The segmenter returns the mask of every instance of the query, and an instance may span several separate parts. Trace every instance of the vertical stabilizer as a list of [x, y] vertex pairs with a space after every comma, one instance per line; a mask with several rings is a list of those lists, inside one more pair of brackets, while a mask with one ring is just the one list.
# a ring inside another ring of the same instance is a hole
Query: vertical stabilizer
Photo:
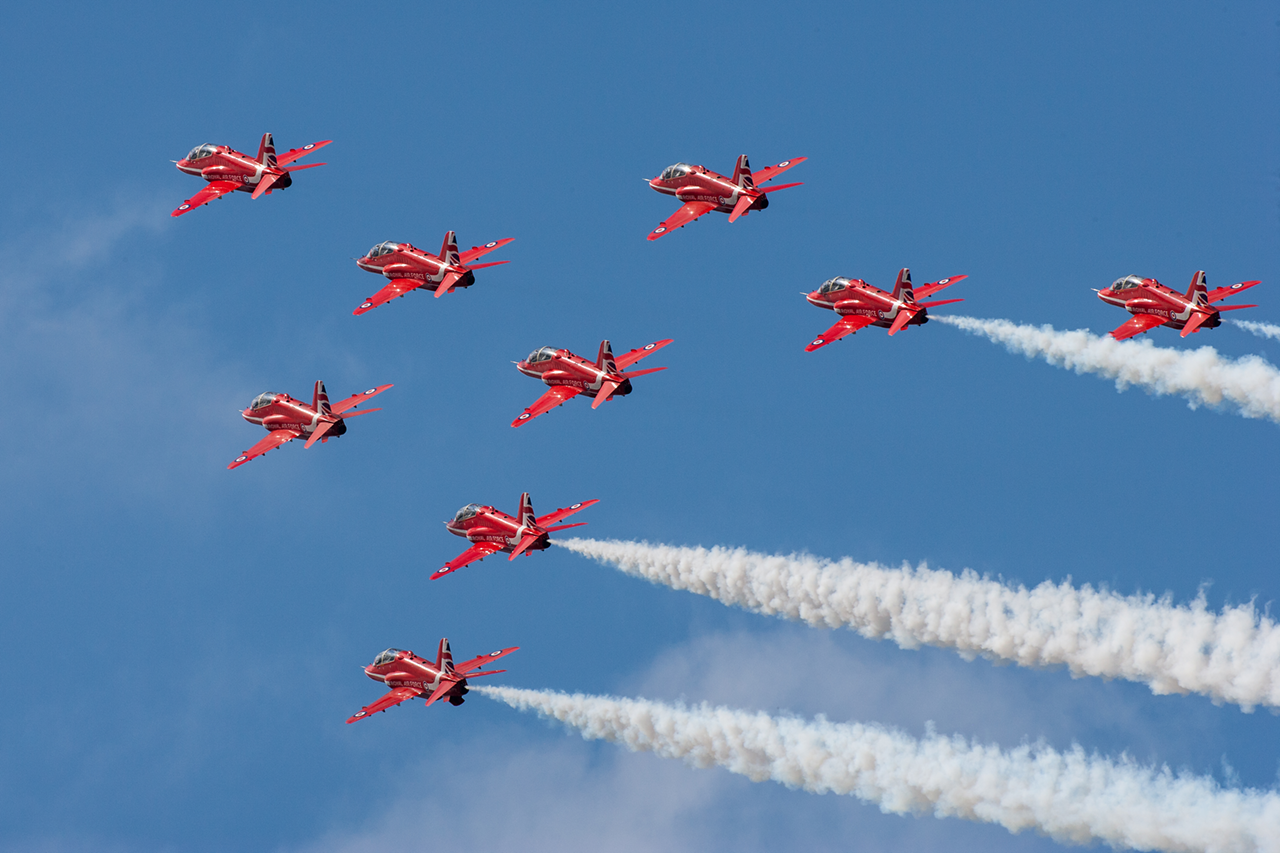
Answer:
[[322, 416], [331, 416], [332, 412], [326, 390], [322, 380], [317, 380], [315, 384], [312, 407]]
[[536, 520], [532, 508], [528, 492], [521, 494], [518, 521], [522, 528], [536, 526]]
[[272, 134], [268, 132], [263, 135], [257, 159], [260, 164], [272, 169], [279, 169], [278, 165], [276, 155]]
[[1194, 275], [1189, 288], [1186, 294], [1186, 298], [1197, 308], [1205, 309], [1210, 308], [1209, 302], [1207, 296], [1207, 277], [1204, 271], [1197, 271]]
[[460, 259], [455, 231], [448, 231], [445, 236], [439, 257], [446, 263], [452, 265], [456, 265], [460, 264]]
[[732, 180], [736, 184], [741, 188], [754, 189], [755, 187], [747, 155], [743, 154], [738, 158]]
[[450, 645], [447, 638], [442, 638], [439, 644], [436, 662], [436, 668], [441, 672], [445, 674], [453, 674], [454, 668]]
[[611, 348], [611, 342], [605, 339], [601, 344], [598, 353], [596, 364], [596, 368], [600, 370], [606, 371], [611, 374], [618, 373], [617, 368]]
[[915, 302], [914, 297], [910, 272], [908, 268], [902, 268], [898, 275], [893, 292], [893, 297], [907, 303]]

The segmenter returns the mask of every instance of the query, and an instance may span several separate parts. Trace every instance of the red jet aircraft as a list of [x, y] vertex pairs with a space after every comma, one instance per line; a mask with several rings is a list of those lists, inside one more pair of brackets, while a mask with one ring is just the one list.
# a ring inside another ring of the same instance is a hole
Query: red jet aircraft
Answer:
[[381, 410], [376, 408], [357, 411], [349, 411], [362, 402], [392, 387], [392, 384], [375, 387], [330, 405], [323, 381], [316, 381], [311, 406], [286, 394], [268, 392], [261, 394], [241, 413], [245, 420], [265, 427], [269, 431], [269, 435], [237, 457], [227, 468], [232, 469], [275, 448], [296, 438], [309, 436], [304, 447], [309, 448], [318, 440], [325, 444], [329, 438], [344, 435], [347, 429], [344, 419]]
[[614, 359], [609, 340], [602, 341], [595, 364], [564, 349], [543, 347], [531, 353], [526, 360], [516, 363], [518, 370], [523, 374], [540, 379], [551, 388], [512, 422], [511, 427], [517, 427], [580, 394], [594, 397], [593, 409], [616, 396], [624, 396], [632, 392], [631, 378], [667, 369], [663, 367], [629, 372], [620, 372], [627, 367], [672, 342], [672, 339], [665, 339], [632, 350]]
[[730, 223], [752, 210], [763, 210], [769, 206], [768, 193], [800, 185], [802, 182], [764, 188], [757, 186], [807, 159], [803, 157], [785, 161], [752, 174], [746, 154], [739, 157], [732, 177], [725, 177], [702, 166], [678, 163], [668, 167], [657, 177], [647, 181], [652, 188], [661, 193], [674, 196], [683, 203], [682, 207], [647, 236], [649, 241], [655, 240], [672, 230], [680, 228], [712, 210], [728, 213]]
[[520, 500], [519, 518], [514, 518], [492, 507], [469, 504], [458, 511], [453, 519], [445, 522], [447, 529], [455, 535], [464, 537], [474, 544], [462, 554], [434, 573], [430, 579], [434, 580], [499, 551], [510, 552], [509, 561], [526, 552], [546, 549], [550, 546], [549, 533], [583, 525], [587, 523], [549, 526], [600, 501], [596, 499], [574, 504], [541, 517], [534, 517], [528, 493], [522, 493]]
[[1116, 340], [1125, 340], [1164, 324], [1181, 331], [1182, 338], [1202, 328], [1218, 327], [1221, 323], [1220, 312], [1256, 307], [1251, 305], [1216, 306], [1212, 304], [1260, 283], [1260, 281], [1247, 281], [1209, 291], [1207, 287], [1207, 279], [1203, 271], [1196, 271], [1186, 295], [1181, 294], [1153, 279], [1132, 275], [1118, 279], [1108, 288], [1097, 291], [1099, 298], [1106, 303], [1123, 307], [1135, 316], [1109, 334]]
[[475, 281], [473, 270], [504, 264], [510, 261], [499, 261], [482, 264], [469, 264], [474, 260], [511, 242], [514, 238], [493, 241], [459, 254], [455, 232], [447, 231], [439, 256], [417, 248], [408, 243], [384, 242], [373, 247], [366, 256], [356, 259], [358, 266], [367, 271], [380, 274], [390, 279], [389, 283], [376, 294], [366, 299], [352, 314], [359, 315], [418, 288], [432, 290], [437, 298], [457, 287], [470, 287]]
[[922, 325], [928, 321], [927, 308], [964, 301], [960, 299], [917, 302], [916, 296], [925, 297], [968, 277], [964, 275], [945, 278], [913, 290], [909, 269], [903, 268], [898, 275], [893, 292], [889, 293], [868, 284], [863, 280], [837, 277], [827, 281], [817, 290], [804, 294], [810, 304], [835, 311], [842, 316], [838, 322], [808, 345], [804, 350], [811, 352], [870, 325], [888, 328], [890, 337], [908, 325]]
[[196, 147], [183, 160], [175, 161], [178, 169], [184, 173], [201, 176], [209, 182], [205, 188], [179, 206], [171, 215], [177, 217], [224, 195], [238, 190], [251, 193], [251, 198], [256, 199], [275, 190], [289, 187], [292, 183], [291, 172], [327, 164], [317, 163], [300, 166], [288, 166], [292, 162], [328, 144], [333, 140], [326, 140], [293, 149], [277, 157], [271, 133], [265, 133], [256, 159], [225, 145], [202, 144]]
[[429, 706], [439, 699], [447, 697], [450, 704], [457, 706], [464, 703], [464, 695], [468, 692], [467, 679], [497, 674], [507, 670], [473, 671], [518, 649], [514, 647], [499, 650], [483, 655], [454, 666], [448, 639], [444, 638], [440, 642], [434, 664], [408, 651], [390, 648], [381, 653], [364, 670], [368, 678], [388, 684], [391, 691], [347, 720], [348, 724], [367, 717], [411, 699], [427, 696], [425, 706]]

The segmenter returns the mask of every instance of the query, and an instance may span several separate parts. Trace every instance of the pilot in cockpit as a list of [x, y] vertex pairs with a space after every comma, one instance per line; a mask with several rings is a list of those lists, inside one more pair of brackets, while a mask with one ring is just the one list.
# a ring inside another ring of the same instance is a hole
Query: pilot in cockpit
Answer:
[[661, 174], [660, 179], [664, 181], [668, 181], [688, 175], [694, 171], [693, 167], [688, 164], [682, 163], [677, 163], [665, 168]]
[[396, 660], [400, 650], [393, 648], [389, 648], [378, 655], [373, 662], [373, 666], [380, 666]]
[[1143, 281], [1142, 277], [1135, 275], [1129, 275], [1116, 280], [1111, 286], [1111, 291], [1117, 291], [1137, 287], [1142, 285]]
[[555, 356], [556, 350], [550, 347], [543, 347], [532, 352], [527, 358], [527, 362], [532, 363], [549, 360]]
[[198, 146], [191, 151], [187, 156], [187, 161], [194, 161], [206, 158], [216, 153], [216, 146], [207, 143]]
[[479, 510], [478, 506], [474, 504], [468, 504], [462, 508], [456, 513], [454, 522], [463, 521], [476, 516]]
[[372, 258], [391, 253], [397, 251], [399, 244], [392, 241], [386, 241], [375, 246], [369, 251], [368, 256]]
[[250, 408], [255, 410], [263, 408], [269, 405], [275, 401], [277, 395], [271, 392], [264, 392], [254, 399]]
[[847, 280], [837, 277], [824, 282], [818, 292], [824, 294], [845, 289], [847, 286]]

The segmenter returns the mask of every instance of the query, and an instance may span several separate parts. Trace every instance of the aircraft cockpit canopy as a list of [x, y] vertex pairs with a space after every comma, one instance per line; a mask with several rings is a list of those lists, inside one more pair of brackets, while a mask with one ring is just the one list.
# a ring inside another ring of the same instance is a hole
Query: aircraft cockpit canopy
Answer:
[[848, 279], [840, 277], [836, 277], [823, 283], [819, 289], [819, 293], [824, 294], [841, 290], [846, 289], [849, 283]]
[[527, 362], [534, 363], [552, 359], [556, 353], [556, 349], [549, 347], [543, 347], [532, 352], [527, 358]]
[[372, 258], [391, 253], [397, 251], [400, 244], [392, 241], [386, 241], [375, 246], [369, 251], [368, 256]]
[[395, 660], [400, 650], [393, 648], [389, 648], [377, 656], [372, 664], [375, 666], [380, 666]]
[[476, 516], [480, 508], [477, 504], [469, 504], [457, 511], [454, 520], [455, 522], [465, 520]]
[[667, 181], [682, 177], [694, 172], [694, 167], [688, 164], [682, 163], [676, 163], [663, 170], [660, 177], [661, 180]]
[[263, 408], [274, 402], [277, 396], [274, 392], [264, 392], [254, 399], [250, 407], [255, 410]]
[[1143, 283], [1142, 277], [1135, 275], [1130, 275], [1116, 280], [1111, 286], [1111, 290], [1115, 291], [1137, 287]]
[[196, 147], [188, 154], [186, 159], [190, 161], [200, 160], [213, 155], [216, 153], [216, 146], [206, 143]]

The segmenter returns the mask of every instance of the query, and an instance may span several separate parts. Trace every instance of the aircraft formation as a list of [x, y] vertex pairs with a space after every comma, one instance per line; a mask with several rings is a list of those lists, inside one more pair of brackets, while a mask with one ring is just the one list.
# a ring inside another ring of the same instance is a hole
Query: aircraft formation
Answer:
[[[932, 295], [968, 277], [957, 274], [914, 288], [909, 268], [901, 268], [890, 292], [858, 278], [835, 276], [803, 295], [809, 304], [835, 312], [841, 319], [803, 348], [810, 353], [871, 326], [886, 328], [889, 336], [929, 321], [929, 309], [963, 301], [959, 299], [927, 300]], [[743, 154], [728, 177], [699, 165], [677, 162], [646, 182], [654, 191], [673, 197], [683, 205], [646, 236], [652, 242], [712, 212], [727, 213], [729, 223], [769, 207], [769, 193], [803, 184], [762, 185], [808, 159], [793, 158], [754, 172]], [[673, 341], [657, 340], [614, 357], [611, 342], [603, 339], [593, 362], [564, 348], [540, 347], [515, 366], [520, 373], [542, 381], [549, 388], [510, 424], [518, 427], [580, 395], [592, 398], [592, 408], [633, 392], [632, 379], [667, 368], [627, 369]], [[447, 231], [438, 255], [404, 242], [383, 241], [355, 260], [359, 267], [389, 281], [352, 312], [358, 316], [418, 289], [432, 292], [435, 298], [477, 284], [475, 270], [506, 264], [506, 260], [474, 262], [515, 240], [509, 236], [460, 252], [454, 231]], [[1103, 302], [1126, 309], [1133, 317], [1109, 334], [1118, 342], [1165, 325], [1184, 336], [1221, 325], [1220, 312], [1257, 306], [1216, 304], [1261, 282], [1247, 281], [1209, 291], [1204, 271], [1197, 271], [1185, 295], [1151, 278], [1127, 275], [1096, 293]], [[291, 165], [333, 141], [323, 140], [276, 155], [272, 134], [265, 133], [255, 158], [225, 145], [201, 144], [175, 164], [182, 173], [201, 177], [207, 185], [171, 213], [175, 218], [235, 191], [247, 192], [253, 200], [293, 186], [292, 173], [326, 164]], [[599, 501], [593, 498], [536, 517], [526, 491], [514, 517], [487, 505], [467, 504], [444, 524], [449, 533], [466, 539], [470, 546], [431, 575], [432, 581], [503, 551], [510, 560], [550, 547], [551, 534], [586, 523], [559, 524], [563, 520]], [[412, 699], [424, 698], [427, 707], [442, 699], [461, 706], [469, 679], [505, 672], [482, 668], [519, 647], [503, 648], [454, 665], [448, 639], [441, 639], [434, 662], [407, 651], [389, 647], [363, 669], [369, 678], [386, 684], [391, 691], [346, 720], [349, 724]], [[311, 405], [282, 393], [261, 393], [241, 414], [246, 421], [266, 428], [267, 435], [235, 458], [227, 468], [235, 468], [295, 439], [305, 439], [305, 448], [347, 434], [347, 419], [377, 410], [357, 406], [394, 386], [381, 384], [331, 404], [322, 381], [315, 382]]]

